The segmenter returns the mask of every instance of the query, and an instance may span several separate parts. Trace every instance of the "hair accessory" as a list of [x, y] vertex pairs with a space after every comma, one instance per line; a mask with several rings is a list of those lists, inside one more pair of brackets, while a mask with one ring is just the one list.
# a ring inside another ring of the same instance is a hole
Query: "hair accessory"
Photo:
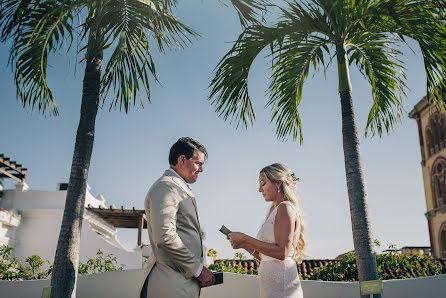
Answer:
[[300, 178], [295, 176], [295, 174], [293, 173], [291, 173], [291, 176], [293, 180], [295, 183], [300, 180]]

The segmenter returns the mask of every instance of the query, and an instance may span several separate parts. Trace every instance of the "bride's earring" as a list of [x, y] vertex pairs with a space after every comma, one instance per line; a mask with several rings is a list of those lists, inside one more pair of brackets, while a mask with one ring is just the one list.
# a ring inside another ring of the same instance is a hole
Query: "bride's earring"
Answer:
[[280, 187], [278, 187], [277, 190], [278, 193], [280, 193]]

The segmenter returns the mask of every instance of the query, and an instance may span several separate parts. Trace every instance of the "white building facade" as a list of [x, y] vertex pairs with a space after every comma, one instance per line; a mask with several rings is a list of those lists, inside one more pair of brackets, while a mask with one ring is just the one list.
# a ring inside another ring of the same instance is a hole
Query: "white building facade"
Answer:
[[[13, 255], [23, 260], [32, 255], [38, 255], [53, 264], [64, 209], [67, 190], [47, 191], [32, 190], [23, 182], [16, 184], [16, 189], [3, 190], [3, 196], [0, 200], [0, 207], [4, 209], [0, 214], [0, 245], [6, 244], [14, 247]], [[115, 227], [96, 214], [85, 208], [81, 236], [80, 255], [80, 262], [86, 262], [89, 258], [96, 258], [96, 254], [100, 249], [105, 255], [112, 254], [117, 258], [117, 265], [123, 264], [125, 269], [140, 269], [143, 265], [143, 250], [137, 246], [134, 251], [130, 251], [123, 246], [117, 238]], [[94, 197], [87, 187], [85, 206], [106, 208], [103, 196]], [[144, 248], [144, 255], [150, 254], [150, 249]]]

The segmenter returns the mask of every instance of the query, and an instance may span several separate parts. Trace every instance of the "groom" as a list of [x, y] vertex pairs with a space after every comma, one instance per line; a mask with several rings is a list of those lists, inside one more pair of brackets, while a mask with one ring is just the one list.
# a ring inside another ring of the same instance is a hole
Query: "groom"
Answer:
[[202, 167], [207, 155], [206, 148], [193, 138], [182, 137], [170, 148], [169, 159], [170, 168], [152, 185], [145, 199], [145, 210], [150, 241], [156, 260], [151, 270], [147, 275], [141, 297], [156, 298], [160, 297], [171, 298], [182, 297], [186, 298], [199, 297], [201, 287], [211, 286], [214, 282], [213, 273], [203, 265], [203, 251], [200, 226], [196, 201], [189, 185], [196, 182], [199, 174], [203, 171]]

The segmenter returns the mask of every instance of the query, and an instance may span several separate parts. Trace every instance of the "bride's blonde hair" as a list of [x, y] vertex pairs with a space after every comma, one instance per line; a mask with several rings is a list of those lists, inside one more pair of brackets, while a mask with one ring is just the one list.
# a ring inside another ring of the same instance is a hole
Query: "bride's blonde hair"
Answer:
[[[286, 199], [292, 203], [295, 207], [298, 213], [298, 220], [300, 224], [300, 233], [298, 239], [296, 250], [296, 261], [300, 264], [305, 256], [306, 242], [304, 236], [305, 226], [299, 202], [299, 197], [297, 193], [297, 188], [294, 175], [288, 167], [279, 163], [275, 163], [270, 165], [263, 168], [259, 173], [264, 173], [269, 180], [275, 183], [278, 182], [282, 182], [282, 188]], [[267, 217], [269, 216], [275, 207], [274, 202], [270, 208]]]

